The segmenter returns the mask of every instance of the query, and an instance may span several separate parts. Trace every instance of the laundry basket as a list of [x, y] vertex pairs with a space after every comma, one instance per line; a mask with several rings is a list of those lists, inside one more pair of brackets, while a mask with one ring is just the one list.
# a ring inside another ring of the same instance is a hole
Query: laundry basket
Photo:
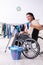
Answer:
[[21, 57], [22, 47], [15, 46], [11, 46], [13, 47], [10, 47], [11, 53], [11, 57], [12, 55], [13, 60], [17, 60], [21, 59]]

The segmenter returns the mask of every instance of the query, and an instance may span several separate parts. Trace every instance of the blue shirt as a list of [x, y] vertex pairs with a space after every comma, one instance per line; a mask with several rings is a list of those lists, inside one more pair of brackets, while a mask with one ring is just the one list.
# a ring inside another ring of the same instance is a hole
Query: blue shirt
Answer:
[[26, 22], [27, 28], [28, 30], [29, 28], [29, 23], [30, 25], [29, 21], [27, 24]]

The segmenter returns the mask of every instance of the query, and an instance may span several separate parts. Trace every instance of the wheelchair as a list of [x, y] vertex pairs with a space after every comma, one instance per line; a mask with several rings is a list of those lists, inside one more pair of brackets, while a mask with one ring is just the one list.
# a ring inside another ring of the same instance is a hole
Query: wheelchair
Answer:
[[[15, 35], [15, 38], [13, 42], [12, 46], [17, 45], [15, 46], [20, 46], [24, 49], [23, 50], [22, 52], [25, 57], [29, 59], [33, 59], [37, 57], [40, 53], [40, 46], [38, 42], [36, 42], [38, 41], [30, 37], [30, 35], [25, 33], [23, 34], [19, 34], [19, 33]], [[43, 38], [39, 36], [36, 38], [40, 38], [43, 39]]]

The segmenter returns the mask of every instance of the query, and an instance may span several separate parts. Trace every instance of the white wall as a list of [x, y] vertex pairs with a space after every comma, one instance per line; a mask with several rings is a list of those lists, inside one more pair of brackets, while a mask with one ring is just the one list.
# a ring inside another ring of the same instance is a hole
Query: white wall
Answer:
[[[18, 23], [16, 24], [21, 23], [27, 22], [25, 15], [27, 12], [32, 12], [35, 16], [36, 19], [40, 19], [40, 22], [42, 25], [43, 21], [43, 0], [0, 0], [0, 22], [13, 23], [15, 24]], [[21, 7], [21, 11], [18, 12], [16, 9], [19, 5]]]

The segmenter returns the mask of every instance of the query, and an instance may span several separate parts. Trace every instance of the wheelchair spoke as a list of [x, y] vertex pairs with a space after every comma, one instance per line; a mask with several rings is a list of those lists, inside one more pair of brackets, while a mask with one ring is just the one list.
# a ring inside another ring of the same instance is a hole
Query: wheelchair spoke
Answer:
[[35, 43], [33, 43], [32, 46], [35, 50], [37, 47]]
[[32, 49], [28, 50], [27, 52], [25, 51], [24, 50], [24, 54], [29, 57], [32, 57], [36, 55], [36, 52], [32, 51], [34, 50]]
[[31, 51], [35, 52], [34, 53], [35, 55], [37, 51], [33, 48], [31, 48]]

